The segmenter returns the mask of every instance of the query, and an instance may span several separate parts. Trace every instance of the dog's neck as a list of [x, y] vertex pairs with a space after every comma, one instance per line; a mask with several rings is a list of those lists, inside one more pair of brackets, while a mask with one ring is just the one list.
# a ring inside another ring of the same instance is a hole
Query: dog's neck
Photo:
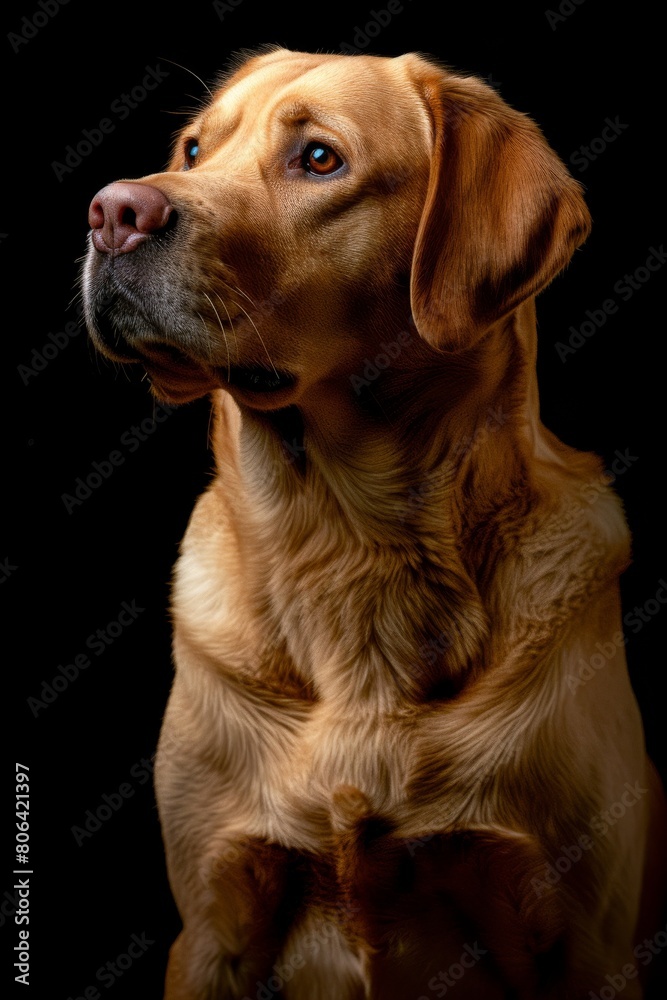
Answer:
[[[484, 579], [493, 558], [495, 512], [512, 498], [513, 484], [519, 481], [530, 432], [526, 409], [535, 405], [532, 363], [533, 308], [500, 323], [467, 358], [443, 357], [438, 367], [433, 367], [433, 352], [417, 350], [371, 384], [370, 399], [350, 391], [350, 378], [319, 385], [298, 408], [271, 415], [240, 411], [235, 465], [239, 488], [239, 510], [252, 540], [243, 558], [265, 582], [258, 587], [278, 620], [289, 623], [293, 658], [318, 673], [317, 657], [336, 648], [341, 662], [328, 674], [319, 670], [317, 687], [330, 682], [330, 694], [365, 699], [394, 689], [399, 699], [436, 697], [449, 686], [458, 689], [475, 670], [483, 669], [487, 626], [483, 593]], [[331, 599], [338, 580], [345, 580], [345, 591]], [[230, 457], [227, 444], [219, 461], [222, 467]], [[229, 484], [229, 471], [220, 469]]]
[[336, 515], [367, 540], [382, 544], [397, 534], [399, 542], [429, 529], [425, 523], [432, 514], [438, 518], [439, 532], [443, 515], [453, 502], [462, 519], [453, 526], [458, 534], [484, 516], [491, 484], [494, 507], [501, 500], [499, 490], [512, 490], [513, 473], [523, 470], [525, 452], [539, 450], [542, 434], [535, 371], [535, 317], [532, 299], [490, 330], [476, 347], [460, 354], [440, 354], [425, 346], [412, 326], [413, 344], [388, 365], [374, 357], [358, 363], [354, 370], [318, 383], [305, 392], [296, 407], [268, 414], [241, 409], [240, 456], [247, 488], [255, 497], [274, 485], [297, 502], [317, 479], [341, 507]]

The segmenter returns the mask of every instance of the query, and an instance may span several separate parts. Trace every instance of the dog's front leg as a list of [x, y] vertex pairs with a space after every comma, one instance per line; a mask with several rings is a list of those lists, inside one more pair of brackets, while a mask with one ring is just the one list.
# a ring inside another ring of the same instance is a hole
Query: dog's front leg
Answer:
[[[171, 950], [166, 980], [165, 1000], [254, 1000], [259, 985], [272, 981], [273, 972], [302, 894], [298, 855], [284, 847], [255, 838], [247, 838], [229, 845], [217, 865], [213, 865], [205, 890], [190, 894], [183, 929]], [[281, 996], [279, 988], [271, 993], [271, 998]]]
[[361, 948], [366, 953], [371, 1000], [414, 1000], [418, 996], [442, 995], [456, 983], [461, 1000], [504, 1000], [510, 994], [518, 1000], [567, 996], [564, 981], [563, 951], [565, 928], [557, 892], [548, 887], [538, 901], [531, 889], [531, 878], [544, 869], [544, 857], [535, 838], [489, 826], [432, 833], [414, 841], [398, 837], [393, 822], [372, 812], [366, 798], [355, 788], [341, 787], [334, 796], [333, 820], [336, 838], [337, 871]]

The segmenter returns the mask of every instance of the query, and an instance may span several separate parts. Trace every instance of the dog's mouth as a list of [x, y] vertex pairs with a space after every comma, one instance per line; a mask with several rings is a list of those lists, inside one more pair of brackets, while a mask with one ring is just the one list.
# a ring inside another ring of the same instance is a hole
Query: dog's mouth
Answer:
[[190, 329], [186, 320], [174, 334], [167, 331], [174, 326], [172, 315], [165, 317], [149, 310], [123, 285], [119, 292], [115, 278], [97, 294], [100, 299], [106, 291], [104, 308], [92, 302], [87, 319], [92, 338], [100, 351], [113, 360], [125, 364], [140, 364], [146, 369], [154, 394], [168, 402], [184, 402], [218, 388], [224, 388], [248, 405], [264, 410], [282, 406], [298, 380], [293, 373], [275, 366], [270, 362], [242, 364], [230, 359], [221, 365], [222, 347], [217, 352], [219, 358], [207, 357], [209, 345], [197, 339], [198, 331]]
[[219, 387], [232, 391], [237, 390], [251, 401], [255, 397], [260, 396], [262, 401], [261, 408], [268, 404], [271, 409], [270, 399], [274, 394], [282, 399], [286, 392], [296, 385], [296, 377], [289, 372], [256, 364], [240, 366], [233, 365], [212, 369], [178, 350], [163, 347], [150, 349], [143, 347], [141, 361], [151, 377], [153, 387], [173, 401], [180, 397], [184, 400]]
[[253, 399], [261, 400], [261, 408], [271, 408], [271, 397], [275, 395], [281, 398], [296, 386], [297, 379], [295, 375], [285, 370], [258, 364], [211, 366], [198, 357], [169, 344], [146, 341], [131, 346], [124, 341], [120, 347], [116, 341], [113, 352], [104, 351], [116, 360], [125, 363], [142, 365], [150, 378], [153, 389], [157, 395], [172, 403], [188, 401], [220, 387], [232, 392], [236, 390], [251, 403]]
[[223, 386], [231, 386], [246, 392], [268, 394], [293, 387], [296, 381], [295, 376], [288, 372], [259, 365], [237, 366], [233, 365], [226, 369], [220, 369], [220, 379]]

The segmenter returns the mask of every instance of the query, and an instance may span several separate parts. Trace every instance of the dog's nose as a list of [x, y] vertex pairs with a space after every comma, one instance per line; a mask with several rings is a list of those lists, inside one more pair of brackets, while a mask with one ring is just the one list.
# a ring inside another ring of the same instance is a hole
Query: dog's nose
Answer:
[[129, 182], [115, 182], [100, 190], [92, 201], [89, 209], [88, 220], [91, 227], [93, 244], [99, 252], [110, 254], [126, 253], [134, 250], [149, 237], [162, 232], [175, 217], [175, 210], [165, 195], [155, 187], [145, 184]]

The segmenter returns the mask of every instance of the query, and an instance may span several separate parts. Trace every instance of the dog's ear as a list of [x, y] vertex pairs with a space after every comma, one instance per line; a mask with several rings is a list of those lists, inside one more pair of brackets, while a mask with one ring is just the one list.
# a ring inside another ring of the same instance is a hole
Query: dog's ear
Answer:
[[430, 344], [442, 350], [453, 351], [471, 346], [491, 325], [550, 282], [588, 235], [591, 220], [579, 186], [530, 119], [509, 107], [490, 86], [474, 78], [458, 77], [419, 59], [412, 68], [432, 123], [433, 141], [429, 181], [414, 252], [411, 285], [412, 309], [418, 331]]

